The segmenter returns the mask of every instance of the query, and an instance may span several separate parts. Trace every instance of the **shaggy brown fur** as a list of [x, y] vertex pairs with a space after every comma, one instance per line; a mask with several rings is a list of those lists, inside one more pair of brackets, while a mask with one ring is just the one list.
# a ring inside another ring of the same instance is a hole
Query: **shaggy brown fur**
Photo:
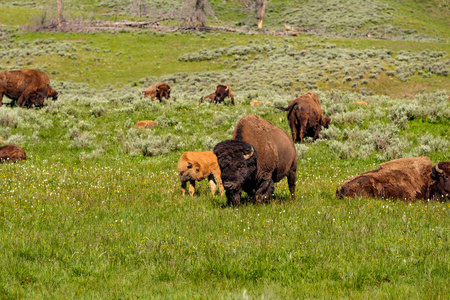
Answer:
[[0, 107], [4, 95], [12, 99], [13, 101], [17, 101], [17, 105], [21, 107], [27, 106], [29, 109], [32, 105], [39, 106], [43, 106], [45, 99], [51, 97], [55, 100], [58, 98], [58, 93], [50, 87], [50, 81], [48, 76], [44, 73], [40, 71], [31, 69], [25, 69], [21, 70], [16, 70], [0, 72]]
[[285, 108], [281, 107], [276, 107], [279, 109], [287, 112], [287, 116], [292, 136], [294, 142], [299, 140], [301, 144], [305, 136], [313, 137], [313, 141], [317, 139], [323, 127], [328, 128], [328, 127], [332, 120], [329, 118], [323, 115], [320, 101], [318, 97], [315, 93], [309, 92], [289, 102], [288, 107]]
[[269, 201], [272, 197], [274, 190], [274, 182], [278, 182], [285, 177], [287, 177], [289, 189], [293, 200], [295, 196], [295, 189], [297, 162], [297, 156], [294, 144], [287, 133], [270, 122], [256, 115], [247, 115], [240, 119], [235, 128], [232, 139], [244, 141], [254, 146], [258, 153], [257, 166], [257, 179], [258, 185], [256, 188], [256, 197], [258, 202]]
[[[404, 158], [398, 159], [381, 164], [379, 168], [353, 177], [347, 180], [337, 189], [336, 194], [338, 198], [347, 197], [354, 197], [358, 196], [365, 197], [385, 198], [408, 199], [412, 200], [417, 199], [428, 199], [432, 196], [430, 187], [434, 185], [434, 181], [431, 177], [432, 169], [432, 161], [427, 157], [419, 157], [417, 158]], [[450, 175], [450, 168], [449, 173], [445, 173]]]
[[205, 96], [200, 99], [200, 103], [207, 99], [210, 99], [210, 103], [214, 103], [215, 104], [219, 103], [224, 102], [224, 101], [226, 97], [230, 97], [232, 106], [233, 105], [235, 105], [234, 98], [233, 94], [232, 94], [230, 85], [217, 85], [214, 93]]
[[207, 177], [211, 188], [211, 194], [214, 195], [216, 190], [216, 182], [219, 187], [220, 194], [223, 195], [224, 191], [224, 188], [222, 184], [220, 169], [218, 164], [216, 155], [210, 151], [204, 152], [184, 152], [180, 158], [178, 164], [177, 171], [180, 176], [182, 194], [185, 195], [186, 187], [186, 183], [190, 181], [189, 190], [190, 195], [192, 198], [195, 191], [195, 181], [200, 181]]
[[16, 145], [11, 144], [7, 144], [9, 145], [0, 146], [0, 163], [7, 162], [16, 162], [20, 160], [26, 160], [26, 154], [24, 150], [20, 147]]
[[171, 89], [169, 85], [164, 82], [160, 82], [162, 83], [157, 83], [152, 85], [142, 92], [143, 94], [144, 92], [144, 97], [151, 97], [152, 102], [156, 97], [160, 102], [162, 102], [162, 98], [167, 98], [165, 99], [170, 100], [170, 93]]

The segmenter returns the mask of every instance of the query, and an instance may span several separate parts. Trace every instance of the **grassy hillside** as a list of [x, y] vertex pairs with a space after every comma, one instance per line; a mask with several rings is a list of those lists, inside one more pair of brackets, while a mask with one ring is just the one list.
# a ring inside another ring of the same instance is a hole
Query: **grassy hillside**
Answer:
[[[325, 33], [308, 19], [318, 33], [282, 37], [270, 35], [192, 32], [157, 33], [146, 29], [109, 33], [25, 32], [16, 27], [41, 14], [53, 1], [0, 1], [0, 30], [0, 71], [21, 68], [37, 68], [49, 74], [52, 87], [61, 93], [57, 102], [49, 100], [43, 109], [25, 109], [3, 105], [0, 109], [0, 144], [14, 143], [26, 149], [27, 160], [17, 164], [0, 164], [0, 266], [0, 299], [135, 298], [253, 298], [276, 299], [321, 298], [419, 298], [446, 299], [450, 293], [449, 202], [426, 201], [396, 201], [388, 199], [335, 199], [336, 188], [351, 176], [376, 168], [380, 163], [400, 157], [428, 156], [433, 162], [450, 160], [449, 43], [444, 14], [445, 2], [403, 1], [369, 1], [365, 12], [391, 12], [377, 24], [365, 24], [357, 29], [386, 24], [414, 31], [397, 40], [403, 33], [384, 39], [357, 38], [344, 23]], [[319, 95], [324, 113], [334, 120], [329, 128], [323, 130], [319, 139], [296, 145], [298, 164], [295, 200], [291, 200], [285, 179], [276, 184], [274, 202], [260, 206], [250, 202], [238, 207], [226, 207], [226, 196], [210, 195], [208, 182], [197, 183], [194, 198], [182, 197], [176, 166], [183, 151], [210, 151], [218, 142], [230, 138], [236, 122], [245, 115], [257, 114], [290, 133], [285, 113], [275, 109], [310, 89]], [[117, 7], [124, 9], [119, 18], [132, 17], [124, 1], [74, 1], [66, 2], [66, 10], [80, 16], [93, 10], [93, 18], [113, 19]], [[287, 17], [301, 14], [302, 9], [323, 9], [313, 2], [293, 2], [288, 14], [279, 1], [269, 1], [266, 27], [279, 28]], [[251, 27], [244, 9], [235, 1], [212, 1], [214, 7], [233, 7], [233, 11], [219, 10], [216, 23]], [[231, 84], [237, 106], [198, 103], [201, 96], [211, 93], [219, 82]], [[159, 103], [143, 97], [140, 91], [160, 80], [172, 85], [172, 100]], [[146, 129], [133, 127], [139, 120], [156, 120], [158, 127]], [[256, 108], [249, 105], [253, 99], [266, 102]], [[290, 22], [293, 27], [305, 24]]]

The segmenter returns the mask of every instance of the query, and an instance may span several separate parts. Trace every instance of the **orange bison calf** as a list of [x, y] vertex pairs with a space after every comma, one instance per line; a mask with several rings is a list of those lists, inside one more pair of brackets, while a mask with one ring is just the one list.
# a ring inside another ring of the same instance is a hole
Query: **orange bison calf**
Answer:
[[195, 181], [200, 181], [207, 177], [211, 188], [211, 194], [214, 195], [216, 190], [216, 182], [219, 187], [219, 190], [222, 196], [224, 191], [220, 174], [220, 169], [217, 160], [217, 158], [214, 153], [210, 151], [204, 152], [184, 152], [180, 158], [177, 169], [180, 176], [182, 194], [185, 195], [186, 187], [186, 183], [190, 181], [189, 193], [192, 198], [195, 191]]
[[161, 102], [162, 102], [162, 98], [167, 98], [165, 99], [170, 100], [170, 93], [171, 89], [169, 85], [164, 82], [160, 82], [162, 83], [157, 83], [152, 85], [142, 92], [143, 94], [144, 92], [144, 97], [151, 97], [152, 102], [153, 101], [155, 97]]
[[18, 146], [11, 144], [7, 144], [9, 145], [0, 146], [0, 163], [7, 162], [15, 162], [21, 160], [26, 160], [26, 154], [24, 150]]

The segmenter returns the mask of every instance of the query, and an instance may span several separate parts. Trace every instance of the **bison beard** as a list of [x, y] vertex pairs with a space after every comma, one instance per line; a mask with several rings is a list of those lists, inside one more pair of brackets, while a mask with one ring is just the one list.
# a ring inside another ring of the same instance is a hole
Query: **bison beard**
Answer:
[[217, 157], [221, 172], [221, 177], [223, 185], [226, 191], [227, 203], [229, 205], [240, 205], [241, 191], [245, 191], [252, 198], [255, 194], [255, 188], [257, 184], [256, 176], [257, 172], [257, 162], [258, 154], [255, 148], [251, 144], [237, 140], [229, 140], [218, 143], [215, 147], [213, 151]]

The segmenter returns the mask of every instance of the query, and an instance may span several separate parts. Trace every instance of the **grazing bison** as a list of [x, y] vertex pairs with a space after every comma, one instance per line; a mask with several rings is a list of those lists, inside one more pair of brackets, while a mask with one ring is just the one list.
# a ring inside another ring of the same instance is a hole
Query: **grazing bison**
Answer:
[[312, 137], [314, 141], [317, 139], [323, 127], [327, 128], [331, 122], [333, 120], [323, 115], [320, 101], [317, 95], [311, 92], [309, 92], [289, 102], [288, 107], [276, 107], [279, 109], [287, 112], [288, 123], [291, 129], [292, 138], [294, 142], [300, 140], [300, 143], [303, 143], [303, 138], [306, 136]]
[[417, 158], [404, 158], [398, 159], [381, 164], [379, 168], [353, 177], [347, 180], [337, 189], [336, 194], [337, 198], [358, 196], [365, 197], [406, 199], [412, 200], [421, 199], [429, 199], [433, 198], [443, 200], [449, 197], [450, 189], [450, 162], [442, 162], [433, 167], [431, 160], [427, 157], [419, 157]]
[[232, 106], [233, 105], [235, 105], [234, 98], [233, 94], [232, 94], [230, 85], [217, 85], [214, 93], [205, 96], [200, 99], [201, 104], [206, 98], [211, 99], [210, 103], [214, 103], [215, 104], [219, 103], [224, 102], [224, 101], [226, 97], [230, 97]]
[[270, 122], [256, 115], [249, 115], [244, 117], [237, 123], [233, 135], [233, 140], [224, 141], [216, 145], [214, 149], [221, 171], [221, 176], [223, 184], [225, 188], [228, 204], [236, 205], [240, 204], [241, 191], [244, 190], [251, 197], [256, 196], [256, 200], [260, 203], [271, 199], [274, 191], [274, 183], [279, 181], [285, 177], [287, 177], [291, 197], [295, 198], [295, 189], [297, 162], [297, 157], [293, 141], [285, 131], [277, 127]]
[[7, 144], [9, 145], [0, 146], [0, 163], [7, 162], [15, 162], [21, 160], [26, 160], [26, 154], [24, 150], [18, 146], [11, 144]]
[[164, 82], [160, 82], [162, 83], [157, 83], [152, 85], [142, 92], [143, 94], [144, 92], [144, 97], [151, 97], [152, 102], [153, 101], [155, 97], [161, 102], [162, 102], [162, 98], [167, 98], [165, 99], [170, 100], [170, 93], [171, 89], [169, 85]]
[[29, 109], [32, 105], [39, 106], [43, 106], [45, 99], [51, 97], [57, 101], [58, 93], [50, 87], [50, 81], [48, 76], [44, 73], [40, 71], [32, 69], [25, 69], [21, 70], [16, 70], [0, 72], [0, 107], [4, 94], [15, 102], [16, 100], [18, 106], [23, 107], [26, 105]]
[[211, 188], [211, 194], [214, 195], [216, 188], [216, 182], [219, 187], [219, 190], [222, 196], [224, 191], [221, 178], [219, 164], [218, 166], [217, 158], [214, 153], [210, 151], [204, 152], [184, 152], [180, 158], [177, 169], [180, 177], [182, 192], [183, 196], [185, 195], [186, 187], [186, 183], [190, 181], [189, 190], [190, 195], [192, 198], [195, 191], [195, 181], [200, 181], [207, 177]]

